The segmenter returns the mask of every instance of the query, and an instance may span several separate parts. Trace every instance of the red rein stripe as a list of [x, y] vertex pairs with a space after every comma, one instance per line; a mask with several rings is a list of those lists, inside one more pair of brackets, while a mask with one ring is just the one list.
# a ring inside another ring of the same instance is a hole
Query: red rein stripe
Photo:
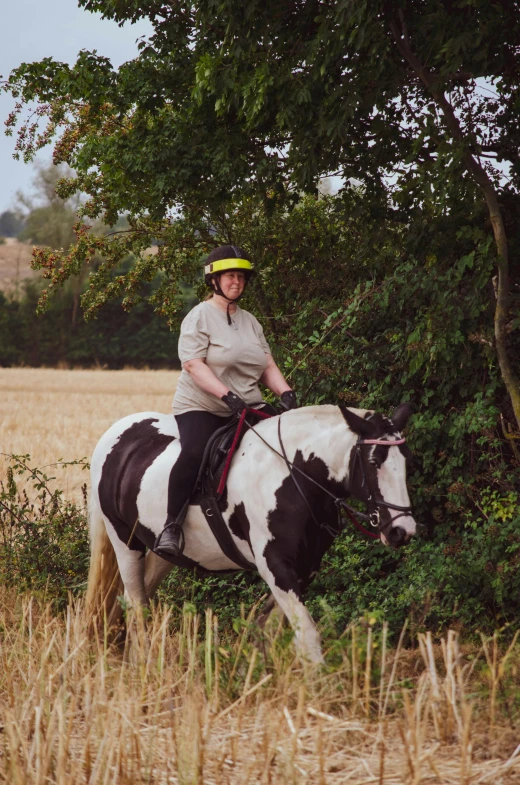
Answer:
[[343, 507], [344, 510], [351, 522], [355, 527], [359, 531], [363, 534], [373, 539], [380, 539], [380, 533], [374, 533], [365, 528], [355, 517], [349, 510]]
[[234, 438], [230, 448], [217, 490], [217, 495], [219, 496], [223, 493], [226, 483], [231, 461], [235, 452], [238, 441], [242, 431], [245, 419], [248, 413], [251, 413], [263, 419], [268, 419], [274, 416], [256, 409], [249, 408], [247, 409], [243, 409], [240, 416]]
[[235, 451], [243, 426], [245, 418], [247, 414], [247, 409], [244, 408], [241, 412], [237, 427], [226, 461], [217, 490], [217, 495], [220, 496], [224, 490], [231, 461]]
[[251, 408], [247, 410], [256, 416], [260, 417], [262, 419], [268, 419], [274, 416], [275, 416], [262, 411], [263, 410], [259, 410]]

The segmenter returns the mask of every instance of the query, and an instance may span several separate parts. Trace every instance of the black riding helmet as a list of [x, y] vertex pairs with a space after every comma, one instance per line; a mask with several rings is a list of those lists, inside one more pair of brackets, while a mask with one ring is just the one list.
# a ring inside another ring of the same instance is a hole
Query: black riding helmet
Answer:
[[228, 324], [232, 324], [231, 318], [229, 312], [229, 306], [240, 299], [244, 292], [236, 298], [229, 298], [225, 296], [220, 287], [220, 275], [225, 272], [238, 271], [245, 273], [245, 282], [246, 286], [251, 278], [254, 274], [253, 266], [247, 255], [241, 248], [230, 245], [225, 245], [216, 248], [209, 254], [204, 265], [204, 276], [206, 285], [218, 294], [226, 299], [229, 303], [227, 313]]

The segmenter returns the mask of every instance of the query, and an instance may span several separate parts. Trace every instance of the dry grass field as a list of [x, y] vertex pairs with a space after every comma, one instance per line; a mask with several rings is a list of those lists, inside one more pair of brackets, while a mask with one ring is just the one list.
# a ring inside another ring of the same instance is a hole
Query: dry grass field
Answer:
[[307, 785], [516, 785], [520, 780], [519, 737], [503, 710], [503, 689], [512, 690], [511, 673], [520, 660], [517, 646], [501, 652], [491, 640], [480, 651], [464, 652], [452, 632], [435, 646], [430, 635], [420, 637], [416, 650], [387, 650], [385, 634], [371, 637], [371, 628], [351, 627], [336, 648], [336, 666], [318, 669], [295, 661], [291, 648], [280, 642], [281, 625], [269, 626], [261, 639], [257, 628], [244, 619], [242, 632], [232, 639], [220, 638], [217, 623], [208, 610], [204, 621], [186, 611], [180, 630], [172, 630], [167, 608], [156, 608], [146, 623], [130, 616], [125, 646], [111, 650], [102, 639], [97, 645], [88, 639], [80, 607], [69, 607], [62, 619], [35, 601], [0, 591], [0, 782], [10, 785], [142, 785], [280, 785], [301, 783]]
[[[88, 474], [79, 467], [72, 467], [52, 469], [50, 465], [61, 459], [68, 461], [91, 456], [97, 440], [114, 421], [128, 414], [141, 411], [170, 412], [176, 383], [179, 373], [175, 371], [146, 371], [126, 370], [120, 371], [33, 369], [26, 368], [0, 368], [0, 453], [30, 454], [33, 468], [47, 466], [46, 473], [57, 477], [53, 486], [63, 488], [68, 499], [78, 499], [81, 495], [81, 485], [88, 481]], [[6, 460], [0, 455], [0, 476], [5, 474]]]
[[[173, 624], [168, 607], [154, 607], [147, 620], [129, 615], [125, 643], [111, 647], [106, 637], [92, 638], [80, 602], [57, 616], [42, 598], [23, 596], [0, 585], [0, 783], [11, 785], [300, 785], [516, 785], [520, 782], [520, 644], [501, 645], [498, 635], [479, 646], [462, 646], [454, 632], [436, 640], [428, 633], [403, 646], [389, 646], [390, 630], [380, 623], [353, 625], [329, 645], [326, 668], [313, 668], [298, 661], [282, 623], [272, 618], [264, 632], [244, 610], [235, 632], [221, 632], [209, 609], [201, 618], [186, 609], [180, 629]], [[177, 376], [176, 372], [0, 369], [0, 452], [31, 453], [33, 467], [89, 456], [99, 436], [116, 418], [141, 410], [169, 411]], [[88, 477], [76, 466], [58, 470], [55, 484], [75, 500]]]

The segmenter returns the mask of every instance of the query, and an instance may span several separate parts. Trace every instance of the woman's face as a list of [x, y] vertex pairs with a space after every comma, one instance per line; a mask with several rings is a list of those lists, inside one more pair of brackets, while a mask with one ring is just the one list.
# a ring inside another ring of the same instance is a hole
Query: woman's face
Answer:
[[242, 294], [245, 286], [245, 274], [240, 271], [228, 271], [230, 272], [225, 272], [220, 275], [220, 281], [219, 281], [221, 290], [225, 296], [230, 299], [234, 299]]

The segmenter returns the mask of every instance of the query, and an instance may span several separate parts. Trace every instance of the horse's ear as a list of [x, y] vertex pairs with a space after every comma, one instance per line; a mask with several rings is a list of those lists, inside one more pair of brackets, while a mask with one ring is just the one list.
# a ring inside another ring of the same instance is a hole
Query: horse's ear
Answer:
[[402, 431], [405, 427], [412, 412], [412, 406], [408, 403], [400, 403], [396, 408], [391, 418], [392, 422], [398, 431]]
[[372, 437], [376, 434], [377, 429], [371, 421], [360, 417], [344, 405], [339, 404], [339, 407], [345, 420], [351, 431], [362, 437]]

